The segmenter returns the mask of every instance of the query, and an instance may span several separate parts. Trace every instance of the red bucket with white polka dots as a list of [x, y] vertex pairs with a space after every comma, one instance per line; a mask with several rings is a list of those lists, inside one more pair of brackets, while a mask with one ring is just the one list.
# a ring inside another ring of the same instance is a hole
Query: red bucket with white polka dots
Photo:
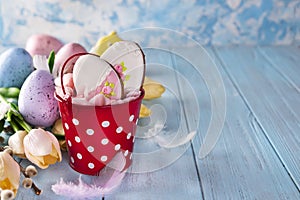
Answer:
[[72, 104], [71, 97], [66, 100], [59, 99], [59, 106], [62, 118], [65, 134], [65, 138], [67, 143], [70, 162], [70, 166], [75, 170], [81, 173], [89, 175], [97, 175], [113, 158], [120, 150], [126, 158], [126, 165], [124, 169], [128, 168], [130, 166], [131, 162], [136, 130], [136, 125], [138, 121], [139, 112], [144, 93], [143, 89], [138, 99], [126, 103], [104, 106], [88, 106]]
[[[58, 101], [60, 111], [62, 119], [66, 142], [68, 150], [70, 166], [79, 173], [90, 175], [98, 175], [101, 170], [111, 161], [118, 152], [122, 152], [122, 153], [126, 159], [126, 163], [123, 170], [127, 169], [131, 164], [132, 160], [132, 155], [135, 137], [136, 128], [138, 120], [141, 103], [144, 96], [144, 91], [141, 87], [141, 93], [138, 98], [128, 102], [118, 104], [101, 106], [93, 106], [73, 104], [72, 101], [72, 97], [63, 98], [56, 93], [55, 96]], [[87, 53], [80, 53], [70, 57], [64, 64], [61, 71], [61, 85], [64, 96], [67, 96], [63, 83], [62, 74], [67, 62], [76, 56], [84, 55]]]

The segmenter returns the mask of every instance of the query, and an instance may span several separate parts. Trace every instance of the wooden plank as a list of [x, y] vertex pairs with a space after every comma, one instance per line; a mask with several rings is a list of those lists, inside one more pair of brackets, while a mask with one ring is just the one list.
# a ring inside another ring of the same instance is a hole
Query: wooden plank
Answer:
[[[162, 161], [170, 159], [170, 166], [163, 162], [161, 166], [166, 165], [166, 166], [153, 172], [141, 173], [133, 173], [130, 170], [125, 177], [120, 187], [112, 194], [104, 199], [186, 199], [202, 199], [198, 176], [192, 150], [186, 146], [184, 150], [185, 153], [173, 162], [170, 156], [178, 155], [177, 153], [178, 149], [168, 149], [163, 152], [160, 161]], [[159, 63], [158, 67], [164, 66], [167, 68], [154, 68], [148, 71], [147, 75], [167, 86], [171, 85], [167, 90], [163, 97], [157, 100], [145, 103], [149, 106], [156, 104], [162, 104], [167, 110], [168, 117], [164, 131], [166, 132], [178, 129], [182, 132], [187, 132], [186, 122], [182, 127], [177, 126], [180, 119], [181, 111], [177, 109], [178, 105], [177, 99], [173, 97], [173, 90], [177, 90], [175, 74], [163, 73], [161, 69], [172, 72], [171, 67], [173, 66], [170, 54], [167, 52], [159, 52], [150, 50], [146, 52], [146, 58], [148, 63], [154, 63], [152, 67], [155, 67], [155, 63]], [[70, 169], [67, 163], [67, 156], [65, 153], [63, 162], [54, 165], [45, 170], [40, 170], [38, 175], [35, 179], [36, 184], [43, 188], [43, 192], [41, 196], [36, 196], [30, 191], [20, 188], [17, 199], [65, 199], [65, 197], [60, 197], [54, 194], [51, 190], [51, 185], [59, 181], [61, 177], [68, 181], [73, 181], [77, 179], [79, 174]], [[135, 152], [146, 153], [152, 151], [156, 151], [160, 148], [152, 140], [136, 139]], [[135, 170], [140, 170], [152, 164], [150, 160], [144, 160], [144, 162], [138, 163], [134, 162]], [[83, 176], [84, 179], [90, 180], [89, 176]]]
[[[201, 183], [203, 189], [204, 199], [295, 199], [300, 198], [299, 192], [290, 178], [273, 148], [265, 136], [257, 120], [251, 111], [247, 106], [236, 89], [220, 66], [217, 62], [225, 84], [227, 97], [227, 113], [225, 125], [220, 140], [213, 151], [204, 160], [197, 160]], [[205, 132], [200, 132], [193, 141], [193, 149], [197, 154]], [[207, 101], [200, 108], [201, 116], [211, 116], [208, 100], [207, 96], [203, 101]], [[194, 58], [191, 62], [201, 62], [195, 55], [195, 50], [191, 49], [181, 49], [186, 52], [189, 51]], [[185, 66], [187, 62], [179, 57], [175, 57], [176, 66]], [[194, 84], [198, 87], [197, 91], [202, 90], [204, 94], [207, 93], [200, 80], [200, 84]], [[207, 127], [200, 127], [200, 129], [207, 129], [208, 124], [207, 119], [201, 119], [205, 121], [200, 123]], [[244, 54], [233, 54], [243, 60]], [[209, 55], [214, 55], [211, 50]], [[223, 48], [228, 51], [228, 48]]]
[[[178, 160], [172, 165], [160, 170], [154, 172], [138, 174], [128, 173], [120, 187], [114, 193], [105, 199], [202, 199], [200, 185], [203, 186], [204, 199], [299, 199], [299, 193], [285, 170], [285, 169], [265, 136], [265, 132], [261, 128], [262, 125], [256, 117], [256, 113], [252, 113], [251, 107], [247, 107], [249, 101], [246, 101], [247, 105], [243, 101], [244, 96], [240, 97], [240, 90], [237, 86], [237, 90], [228, 79], [226, 73], [221, 69], [222, 74], [225, 78], [225, 85], [227, 90], [228, 102], [228, 110], [226, 122], [221, 138], [213, 152], [208, 157], [203, 160], [197, 160], [197, 165], [199, 169], [201, 183], [199, 182], [194, 162], [194, 155], [198, 153], [201, 142], [207, 129], [211, 114], [209, 109], [210, 105], [209, 98], [207, 98], [207, 91], [201, 79], [194, 89], [201, 92], [195, 95], [201, 99], [199, 103], [200, 111], [200, 132], [194, 140], [192, 148], [194, 153], [190, 149]], [[65, 158], [63, 162], [50, 167], [49, 169], [40, 171], [39, 176], [35, 178], [36, 183], [44, 189], [43, 195], [39, 197], [32, 195], [31, 191], [20, 189], [17, 199], [66, 199], [53, 194], [50, 189], [50, 185], [55, 183], [61, 176], [68, 180], [75, 180], [79, 175], [69, 168]], [[189, 106], [184, 105], [187, 127], [182, 127], [182, 131], [192, 131], [198, 116], [191, 111]], [[164, 62], [164, 65], [169, 66], [173, 65], [169, 55], [160, 52], [159, 54], [147, 54], [147, 58], [157, 59], [157, 62]], [[153, 149], [153, 144], [147, 144], [147, 142], [140, 142], [136, 149], [138, 151]], [[150, 73], [154, 77], [163, 82], [164, 76], [157, 70]], [[174, 81], [174, 75], [173, 78], [167, 78], [166, 83], [171, 83], [178, 84], [182, 80], [180, 76]], [[165, 103], [163, 99], [166, 99], [173, 106], [177, 102], [172, 102], [168, 96], [163, 96], [162, 101], [158, 100], [153, 103]], [[178, 59], [173, 57], [176, 67], [183, 66]], [[237, 54], [235, 50], [234, 57], [243, 57], [245, 53]], [[191, 86], [178, 85], [182, 91]], [[179, 120], [174, 113], [174, 125]], [[196, 53], [191, 50], [185, 49], [193, 55]], [[142, 163], [139, 165], [147, 165], [147, 163]], [[237, 62], [235, 66], [241, 64]], [[180, 113], [176, 109], [175, 113]]]
[[[39, 200], [37, 199], [49, 200], [58, 199], [56, 200], [62, 199], [66, 199], [66, 197], [62, 197], [57, 195], [53, 192], [52, 193], [51, 187], [52, 185], [57, 183], [62, 178], [66, 181], [74, 181], [78, 180], [80, 174], [71, 169], [68, 163], [68, 157], [66, 152], [64, 153], [63, 154], [63, 158], [62, 162], [52, 165], [48, 168], [44, 170], [37, 168], [38, 170], [38, 174], [35, 178], [34, 176], [33, 179], [34, 183], [42, 190], [42, 194], [40, 195], [35, 195], [33, 191], [31, 189], [27, 189], [23, 188], [20, 184], [20, 187], [18, 191], [16, 199], [22, 199]], [[27, 160], [23, 160], [21, 163], [22, 166], [25, 167], [32, 163]], [[87, 176], [83, 176], [83, 178], [88, 178]], [[22, 179], [24, 178], [22, 175]]]
[[300, 93], [300, 83], [299, 74], [294, 72], [300, 71], [299, 70], [300, 56], [300, 49], [299, 47], [291, 46], [278, 46], [274, 47], [264, 46], [265, 47], [260, 47], [259, 50], [271, 64], [271, 65], [286, 81], [289, 85]]
[[[107, 199], [140, 199], [202, 199], [201, 191], [193, 154], [192, 150], [187, 145], [179, 148], [166, 150], [169, 153], [162, 154], [157, 162], [161, 162], [165, 160], [172, 159], [171, 157], [175, 155], [177, 150], [188, 148], [186, 152], [170, 165], [152, 172], [144, 173], [133, 173], [129, 172], [118, 191], [106, 198]], [[146, 55], [146, 60], [148, 64], [147, 69], [147, 75], [165, 85], [167, 90], [164, 94], [162, 98], [148, 102], [144, 102], [149, 106], [156, 104], [161, 104], [166, 109], [167, 115], [167, 121], [164, 130], [166, 132], [173, 131], [183, 133], [188, 133], [185, 121], [183, 126], [180, 126], [182, 118], [182, 112], [179, 108], [180, 99], [174, 94], [178, 94], [178, 90], [176, 81], [176, 77], [173, 71], [173, 64], [169, 52], [155, 49], [149, 49], [145, 51]], [[162, 149], [154, 145], [153, 144], [150, 139], [138, 139], [136, 145], [135, 152], [146, 152]], [[147, 165], [152, 165], [150, 159], [143, 162], [135, 163], [137, 168], [147, 168]]]
[[[300, 159], [299, 155], [300, 149], [299, 143], [300, 143], [299, 127], [300, 117], [299, 119], [300, 107], [300, 93], [289, 83], [285, 77], [275, 69], [256, 48], [244, 47], [234, 47], [230, 48], [217, 48], [216, 51], [222, 61], [223, 66], [237, 90], [241, 94], [244, 101], [253, 114], [256, 120], [261, 127], [264, 133], [278, 156], [299, 190], [300, 182]], [[299, 75], [300, 68], [294, 68], [294, 73]], [[284, 57], [278, 52], [271, 57]], [[288, 69], [292, 65], [284, 65]]]

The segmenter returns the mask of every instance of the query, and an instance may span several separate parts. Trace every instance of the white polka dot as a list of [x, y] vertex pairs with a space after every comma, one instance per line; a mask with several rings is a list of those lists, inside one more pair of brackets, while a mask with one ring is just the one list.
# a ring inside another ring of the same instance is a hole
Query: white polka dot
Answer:
[[127, 149], [124, 153], [125, 158], [128, 154], [128, 150]]
[[110, 123], [109, 121], [103, 121], [102, 123], [102, 127], [106, 128], [107, 127], [111, 124]]
[[93, 169], [95, 167], [93, 163], [88, 163], [88, 167], [91, 169]]
[[131, 152], [129, 159], [131, 160], [133, 155]]
[[93, 135], [94, 134], [94, 130], [92, 129], [87, 129], [86, 132], [88, 135]]
[[132, 122], [134, 119], [134, 115], [132, 115], [129, 117], [129, 121]]
[[72, 121], [74, 125], [79, 125], [79, 121], [77, 119], [73, 118]]
[[121, 146], [122, 145], [118, 144], [116, 146], [115, 144], [115, 149], [116, 151], [120, 150]]
[[75, 136], [75, 141], [78, 143], [81, 141], [79, 137], [77, 136]]
[[90, 152], [94, 152], [94, 147], [90, 146], [86, 149]]
[[72, 144], [70, 140], [68, 140], [68, 144], [70, 148], [72, 145]]
[[82, 159], [82, 155], [79, 153], [77, 153], [77, 157], [78, 159]]
[[123, 130], [123, 126], [122, 128], [121, 126], [117, 128], [116, 131], [118, 134], [122, 132]]
[[68, 130], [69, 130], [69, 125], [66, 123], [64, 123], [65, 128]]
[[73, 157], [70, 157], [71, 162], [74, 163], [75, 162]]
[[101, 156], [101, 161], [103, 162], [107, 161], [107, 156]]
[[131, 133], [128, 133], [127, 136], [128, 141], [129, 140], [131, 136]]
[[137, 119], [136, 122], [137, 125], [139, 120], [139, 119]]
[[101, 142], [103, 145], [107, 145], [109, 141], [107, 138], [105, 138], [101, 140]]
[[135, 142], [135, 138], [134, 136], [132, 142], [134, 143]]

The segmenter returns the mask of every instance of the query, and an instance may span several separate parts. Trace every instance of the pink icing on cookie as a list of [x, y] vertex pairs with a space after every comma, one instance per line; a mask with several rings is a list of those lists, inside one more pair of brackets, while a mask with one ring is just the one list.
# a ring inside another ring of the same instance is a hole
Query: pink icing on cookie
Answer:
[[124, 73], [127, 69], [124, 64], [124, 62], [121, 62], [121, 64], [116, 64], [114, 67], [115, 69], [118, 73], [120, 77], [123, 82], [125, 81], [126, 77]]
[[123, 72], [123, 69], [121, 65], [119, 64], [115, 65], [114, 67], [119, 74]]
[[102, 93], [105, 95], [109, 95], [107, 96], [112, 95], [113, 91], [113, 88], [112, 87], [108, 85], [109, 86], [104, 86], [102, 89]]

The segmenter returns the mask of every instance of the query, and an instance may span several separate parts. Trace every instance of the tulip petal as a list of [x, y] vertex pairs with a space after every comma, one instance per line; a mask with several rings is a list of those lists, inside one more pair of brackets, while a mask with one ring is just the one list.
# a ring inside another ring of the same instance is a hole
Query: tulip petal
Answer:
[[[52, 142], [52, 146], [53, 144], [52, 148], [54, 148], [56, 153], [57, 153], [58, 157], [58, 159], [59, 163], [62, 159], [62, 156], [59, 143], [57, 139], [52, 133], [48, 132], [49, 133], [48, 135]], [[53, 153], [53, 150], [52, 151]]]
[[4, 153], [3, 151], [0, 155], [0, 180], [4, 178], [2, 177], [5, 177], [5, 167], [4, 169], [5, 164], [3, 158], [2, 157], [2, 153]]
[[29, 160], [40, 168], [43, 169], [45, 169], [49, 167], [49, 165], [45, 163], [44, 158], [44, 156], [33, 156], [30, 152], [26, 152], [26, 148], [25, 150], [25, 153], [28, 160]]
[[14, 155], [24, 155], [24, 147], [23, 142], [24, 138], [27, 134], [27, 132], [25, 131], [17, 131], [16, 133], [9, 138], [8, 143], [11, 148], [12, 148]]
[[59, 160], [59, 156], [58, 153], [55, 148], [53, 144], [51, 155], [50, 153], [50, 155], [44, 156], [44, 159], [45, 163], [49, 164], [53, 164], [57, 162]]
[[58, 161], [60, 162], [62, 159], [59, 143], [55, 136], [50, 132], [46, 131], [42, 129], [32, 129], [29, 133], [24, 139], [24, 147], [25, 153], [28, 159], [39, 167], [43, 169], [47, 168], [50, 164], [54, 164]]
[[36, 161], [38, 162], [38, 166], [41, 167], [39, 166], [47, 167], [49, 166], [45, 163], [44, 158], [46, 156], [35, 156]]
[[64, 134], [65, 136], [63, 127], [62, 123], [62, 119], [60, 118], [57, 120], [56, 121], [51, 131], [52, 131], [53, 134], [60, 135], [64, 136]]
[[13, 191], [16, 196], [17, 191], [19, 187], [20, 175], [20, 168], [18, 164], [8, 153], [4, 152], [0, 152], [0, 185], [1, 189], [8, 189]]
[[52, 150], [52, 142], [49, 138], [47, 132], [42, 129], [38, 128], [40, 129], [33, 129], [26, 135], [24, 139], [24, 144], [25, 152], [26, 154], [26, 150], [32, 154], [34, 156], [42, 156], [50, 154]]

